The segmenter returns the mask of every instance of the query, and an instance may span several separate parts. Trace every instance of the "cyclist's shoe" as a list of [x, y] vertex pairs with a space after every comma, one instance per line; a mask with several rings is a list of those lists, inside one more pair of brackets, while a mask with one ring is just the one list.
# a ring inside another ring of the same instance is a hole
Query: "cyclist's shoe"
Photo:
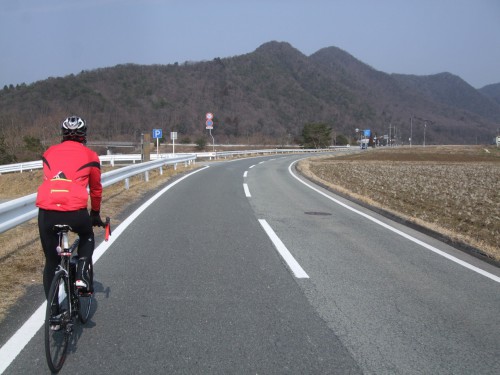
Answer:
[[80, 257], [78, 260], [77, 271], [75, 285], [77, 289], [78, 289], [80, 293], [92, 293], [93, 289], [91, 277], [89, 274], [89, 270], [90, 264], [86, 257]]
[[[64, 319], [65, 313], [66, 315], [66, 310], [62, 310], [60, 313], [56, 313], [51, 316], [50, 321], [50, 330], [54, 331], [58, 331], [61, 329], [61, 325]], [[54, 306], [52, 306], [52, 310], [54, 313]]]
[[84, 296], [88, 296], [93, 294], [93, 287], [92, 285], [88, 286], [86, 282], [82, 280], [76, 280], [75, 285], [78, 291], [79, 295]]
[[87, 284], [84, 280], [78, 279], [75, 281], [75, 285], [78, 290], [82, 292], [87, 290], [88, 285]]

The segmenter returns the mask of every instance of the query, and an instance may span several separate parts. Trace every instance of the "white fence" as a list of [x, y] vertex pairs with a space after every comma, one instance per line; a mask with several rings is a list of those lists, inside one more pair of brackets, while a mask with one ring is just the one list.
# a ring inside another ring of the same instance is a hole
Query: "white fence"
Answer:
[[29, 171], [42, 168], [42, 162], [40, 159], [39, 161], [35, 161], [20, 163], [12, 164], [0, 165], [0, 174], [12, 172], [20, 172]]
[[[125, 181], [125, 185], [128, 189], [128, 179], [133, 176], [144, 173], [146, 177], [145, 179], [148, 180], [148, 172], [153, 169], [159, 168], [162, 174], [162, 167], [166, 165], [176, 165], [179, 163], [191, 164], [196, 160], [196, 155], [185, 155], [172, 158], [164, 158], [143, 163], [131, 165], [102, 174], [102, 183], [103, 187], [109, 186], [121, 181]], [[0, 204], [0, 234], [37, 216], [38, 209], [35, 205], [36, 193], [22, 197]]]

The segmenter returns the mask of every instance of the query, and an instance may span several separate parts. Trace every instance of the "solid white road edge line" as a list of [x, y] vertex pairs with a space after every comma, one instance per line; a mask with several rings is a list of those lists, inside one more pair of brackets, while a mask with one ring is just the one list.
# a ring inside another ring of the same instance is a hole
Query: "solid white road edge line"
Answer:
[[304, 181], [295, 175], [292, 170], [292, 166], [300, 160], [292, 162], [289, 166], [289, 173], [296, 179], [303, 184], [334, 202], [351, 211], [358, 214], [387, 229], [417, 244], [460, 265], [499, 283], [500, 283], [500, 277], [499, 277], [470, 264], [455, 257], [407, 234], [375, 218], [369, 215], [351, 207], [328, 195]]
[[305, 272], [286, 247], [267, 222], [267, 221], [263, 219], [259, 219], [259, 222], [273, 243], [278, 252], [282, 257], [285, 261], [293, 273], [297, 278], [309, 278], [308, 274]]
[[[0, 348], [0, 374], [3, 373], [36, 333], [44, 324], [46, 305], [45, 301], [13, 336]], [[164, 188], [143, 204], [118, 226], [112, 231], [112, 235], [107, 242], [102, 242], [95, 250], [93, 256], [94, 265], [98, 260], [133, 221], [148, 207], [169, 189], [188, 177], [210, 167], [206, 166], [185, 175]]]

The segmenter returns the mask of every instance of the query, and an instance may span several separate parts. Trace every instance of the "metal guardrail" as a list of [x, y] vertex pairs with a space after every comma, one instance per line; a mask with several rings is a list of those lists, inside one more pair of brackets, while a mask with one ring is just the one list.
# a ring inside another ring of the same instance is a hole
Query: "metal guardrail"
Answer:
[[[4, 173], [31, 171], [36, 169], [40, 169], [43, 167], [41, 159], [37, 161], [34, 161], [10, 164], [0, 165], [0, 175]], [[131, 163], [141, 162], [142, 158], [140, 154], [114, 154], [110, 155], [104, 155], [98, 156], [102, 164], [107, 162], [114, 166], [115, 162], [133, 162]], [[170, 158], [189, 155], [197, 155], [193, 153], [194, 154], [164, 154], [156, 155], [158, 154], [151, 155], [151, 160], [156, 160], [160, 158]]]
[[[43, 167], [41, 159], [38, 161], [34, 161], [18, 163], [2, 165], [0, 165], [0, 175], [4, 173], [17, 172], [31, 171], [36, 169], [40, 169]], [[108, 162], [113, 166], [115, 162], [122, 162], [124, 161], [136, 163], [141, 161], [141, 154], [114, 154], [112, 155], [105, 155], [99, 156], [101, 163]], [[172, 154], [161, 154], [160, 157], [163, 158], [167, 158], [172, 157]], [[156, 155], [150, 159], [155, 160], [157, 159]], [[179, 154], [176, 156], [184, 155], [186, 154]]]
[[[271, 149], [251, 150], [233, 151], [229, 151], [209, 153], [205, 153], [205, 157], [209, 157], [222, 158], [237, 156], [244, 156], [258, 154], [279, 154], [302, 153], [321, 153], [331, 151], [335, 149], [349, 149], [348, 147], [338, 146], [339, 147], [324, 149], [299, 149], [295, 148], [285, 149]], [[197, 157], [201, 157], [202, 154], [197, 154]]]
[[[35, 205], [36, 193], [5, 202], [0, 204], [0, 234], [37, 216], [38, 209]], [[143, 163], [131, 165], [102, 174], [102, 186], [106, 187], [121, 181], [125, 181], [126, 187], [128, 187], [128, 179], [133, 176], [146, 172], [146, 180], [148, 180], [147, 172], [153, 169], [160, 168], [161, 173], [163, 165], [175, 165], [179, 163], [191, 163], [195, 161], [196, 155], [191, 155], [186, 155], [173, 158], [163, 158]]]

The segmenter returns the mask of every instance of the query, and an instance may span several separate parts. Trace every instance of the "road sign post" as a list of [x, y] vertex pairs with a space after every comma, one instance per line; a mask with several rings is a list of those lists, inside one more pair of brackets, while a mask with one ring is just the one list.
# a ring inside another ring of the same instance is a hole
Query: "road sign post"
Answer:
[[209, 133], [212, 138], [213, 151], [215, 154], [214, 145], [214, 138], [211, 132], [211, 131], [213, 128], [214, 123], [213, 122], [214, 114], [210, 112], [209, 112], [207, 113], [206, 114], [206, 129], [209, 130]]
[[155, 139], [156, 137], [157, 143], [157, 157], [159, 157], [159, 139], [162, 138], [162, 129], [153, 129], [152, 134], [153, 139]]

